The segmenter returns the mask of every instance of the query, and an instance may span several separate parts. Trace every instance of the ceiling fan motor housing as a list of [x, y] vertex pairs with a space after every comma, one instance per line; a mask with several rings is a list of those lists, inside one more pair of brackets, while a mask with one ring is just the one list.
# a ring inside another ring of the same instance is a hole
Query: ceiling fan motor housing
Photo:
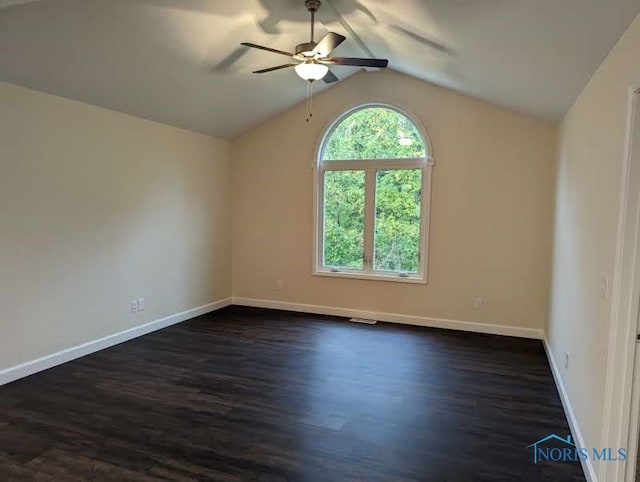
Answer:
[[306, 0], [305, 2], [305, 6], [309, 12], [310, 12], [314, 13], [318, 11], [321, 5], [321, 1], [319, 0]]

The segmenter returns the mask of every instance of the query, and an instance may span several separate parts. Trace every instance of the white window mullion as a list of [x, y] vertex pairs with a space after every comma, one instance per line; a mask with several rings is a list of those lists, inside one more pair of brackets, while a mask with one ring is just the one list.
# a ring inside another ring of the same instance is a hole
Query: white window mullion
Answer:
[[409, 169], [422, 168], [429, 164], [429, 158], [421, 158], [417, 159], [390, 159], [368, 160], [358, 160], [322, 161], [323, 168], [327, 170], [360, 170], [385, 168], [386, 169]]
[[375, 169], [367, 169], [365, 177], [365, 211], [364, 234], [364, 272], [373, 272], [374, 233], [375, 203], [375, 181], [376, 173]]

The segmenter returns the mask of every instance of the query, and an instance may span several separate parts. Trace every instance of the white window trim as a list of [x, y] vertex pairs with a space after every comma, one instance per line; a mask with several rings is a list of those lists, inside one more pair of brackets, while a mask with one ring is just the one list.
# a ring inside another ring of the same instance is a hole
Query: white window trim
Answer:
[[[422, 124], [412, 115], [405, 110], [385, 103], [369, 103], [351, 108], [337, 117], [325, 130], [317, 149], [314, 167], [314, 243], [313, 276], [420, 284], [427, 284], [428, 278], [429, 243], [432, 173], [434, 162], [430, 140]], [[395, 169], [418, 169], [422, 169], [420, 260], [418, 273], [401, 273], [393, 271], [373, 270], [374, 236], [375, 206], [375, 174], [378, 169], [390, 170]], [[325, 144], [337, 125], [356, 111], [371, 107], [385, 107], [396, 111], [410, 119], [416, 127], [423, 138], [427, 156], [423, 158], [405, 159], [355, 160], [321, 161]], [[336, 270], [322, 266], [323, 255], [324, 197], [324, 172], [335, 170], [354, 170], [365, 171], [365, 196], [364, 261], [362, 270], [342, 268]]]

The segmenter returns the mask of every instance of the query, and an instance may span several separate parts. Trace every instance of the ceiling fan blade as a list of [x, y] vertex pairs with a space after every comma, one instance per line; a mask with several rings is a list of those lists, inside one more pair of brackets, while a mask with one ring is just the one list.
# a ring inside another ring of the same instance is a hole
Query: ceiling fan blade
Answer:
[[288, 68], [297, 65], [296, 63], [288, 63], [290, 64], [285, 64], [274, 67], [259, 70], [252, 72], [255, 74], [261, 74], [271, 72], [282, 69]]
[[330, 71], [329, 70], [325, 76], [324, 76], [322, 80], [326, 83], [328, 84], [333, 83], [338, 81], [339, 79], [334, 73]]
[[254, 48], [274, 53], [291, 57], [294, 55], [292, 54], [284, 51], [271, 48], [251, 43], [246, 42], [242, 42], [241, 44], [242, 46]]
[[377, 59], [355, 58], [328, 57], [317, 60], [321, 63], [333, 65], [354, 66], [366, 67], [375, 68], [386, 68], [388, 65], [388, 59]]
[[315, 47], [312, 52], [314, 56], [326, 57], [346, 39], [345, 37], [339, 34], [333, 32], [329, 32]]
[[372, 58], [376, 56], [374, 54], [371, 50], [358, 35], [351, 26], [341, 14], [338, 10], [333, 3], [333, 0], [326, 0], [326, 3], [330, 8], [332, 10], [338, 21], [348, 34], [350, 39], [354, 40], [367, 55]]

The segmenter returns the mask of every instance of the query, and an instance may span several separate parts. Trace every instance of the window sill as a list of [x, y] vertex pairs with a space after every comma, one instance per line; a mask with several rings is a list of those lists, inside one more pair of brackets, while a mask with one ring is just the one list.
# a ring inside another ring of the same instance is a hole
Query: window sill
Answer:
[[402, 277], [397, 275], [391, 274], [358, 273], [345, 271], [346, 272], [320, 271], [314, 271], [313, 276], [328, 277], [336, 278], [355, 279], [375, 281], [381, 281], [414, 284], [419, 284], [426, 285], [428, 280], [418, 277]]

